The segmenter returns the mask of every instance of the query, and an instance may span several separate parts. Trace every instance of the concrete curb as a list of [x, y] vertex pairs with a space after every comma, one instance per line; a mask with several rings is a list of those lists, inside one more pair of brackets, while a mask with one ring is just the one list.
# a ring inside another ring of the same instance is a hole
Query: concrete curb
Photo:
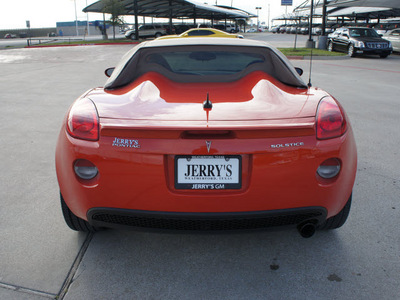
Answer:
[[[338, 60], [349, 59], [352, 57], [345, 55], [343, 56], [312, 56], [313, 60]], [[309, 56], [304, 56], [303, 60], [310, 60], [311, 57]]]
[[99, 43], [77, 44], [59, 45], [42, 45], [26, 46], [23, 48], [46, 48], [65, 47], [86, 46], [93, 46], [112, 45], [135, 45], [141, 43], [139, 42], [123, 42], [121, 43]]
[[[352, 57], [346, 56], [313, 56], [312, 59], [315, 60], [340, 60], [349, 59]], [[293, 60], [310, 60], [311, 58], [311, 56], [287, 56], [288, 59]]]

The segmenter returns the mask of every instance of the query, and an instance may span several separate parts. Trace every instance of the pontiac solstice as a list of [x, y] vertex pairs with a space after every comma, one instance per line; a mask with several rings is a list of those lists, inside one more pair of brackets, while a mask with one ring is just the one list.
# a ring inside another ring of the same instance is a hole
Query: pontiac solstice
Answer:
[[301, 69], [295, 69], [284, 55], [266, 43], [242, 39], [205, 38], [155, 40], [141, 43], [128, 52], [117, 66], [105, 71], [109, 78], [104, 87], [91, 89], [77, 99], [67, 113], [58, 138], [56, 153], [56, 168], [60, 191], [62, 211], [67, 224], [72, 230], [93, 231], [106, 227], [128, 227], [135, 228], [206, 231], [214, 230], [259, 229], [280, 225], [296, 226], [303, 237], [311, 237], [317, 229], [334, 229], [343, 225], [349, 214], [356, 171], [357, 158], [355, 141], [349, 120], [341, 104], [325, 90], [308, 86], [300, 77]]

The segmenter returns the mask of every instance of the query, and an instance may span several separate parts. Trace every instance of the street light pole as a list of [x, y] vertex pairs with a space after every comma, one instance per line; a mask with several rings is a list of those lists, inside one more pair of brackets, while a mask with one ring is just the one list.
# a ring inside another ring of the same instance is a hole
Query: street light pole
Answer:
[[75, 18], [76, 32], [76, 36], [77, 36], [79, 35], [78, 28], [77, 11], [76, 4], [76, 0], [74, 0], [75, 12]]

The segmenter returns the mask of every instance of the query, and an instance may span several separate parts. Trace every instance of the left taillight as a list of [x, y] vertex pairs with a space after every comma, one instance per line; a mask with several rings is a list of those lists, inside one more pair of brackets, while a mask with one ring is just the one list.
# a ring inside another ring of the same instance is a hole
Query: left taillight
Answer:
[[75, 102], [73, 106], [72, 106], [68, 115], [67, 124], [67, 131], [72, 137], [85, 140], [94, 141], [99, 140], [99, 121], [98, 114], [96, 108], [94, 104], [90, 99], [85, 98]]
[[341, 108], [338, 104], [333, 98], [329, 97], [324, 97], [320, 102], [317, 110], [316, 125], [317, 139], [323, 140], [328, 139], [334, 138], [342, 136], [345, 132], [347, 128], [347, 124], [344, 113]]

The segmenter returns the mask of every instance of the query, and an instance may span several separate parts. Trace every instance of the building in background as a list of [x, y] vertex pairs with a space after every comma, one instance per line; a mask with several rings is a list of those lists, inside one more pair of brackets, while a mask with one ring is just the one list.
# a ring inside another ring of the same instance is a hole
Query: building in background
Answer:
[[[89, 27], [87, 21], [80, 21], [74, 22], [76, 21], [64, 22], [57, 22], [56, 24], [57, 36], [77, 36], [98, 35], [102, 35], [104, 27], [103, 21], [96, 20], [98, 21], [89, 21]], [[105, 27], [108, 35], [112, 34], [112, 26], [106, 23]]]

